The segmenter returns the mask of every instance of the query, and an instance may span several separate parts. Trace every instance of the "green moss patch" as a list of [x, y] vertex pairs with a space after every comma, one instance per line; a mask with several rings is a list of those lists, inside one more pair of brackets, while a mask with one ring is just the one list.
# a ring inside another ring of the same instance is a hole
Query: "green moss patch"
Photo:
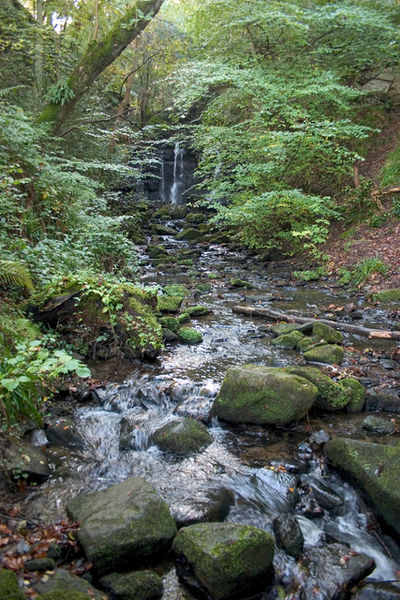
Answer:
[[25, 595], [19, 587], [17, 578], [14, 572], [10, 570], [6, 569], [0, 569], [0, 600], [25, 600]]
[[195, 306], [190, 306], [185, 309], [185, 312], [191, 316], [191, 317], [198, 316], [202, 316], [206, 315], [210, 313], [210, 309], [207, 307], [203, 305], [193, 305]]
[[153, 441], [161, 450], [180, 455], [185, 455], [197, 452], [210, 444], [213, 440], [205, 425], [194, 419], [183, 417], [168, 423], [155, 432], [153, 436]]
[[120, 600], [154, 600], [162, 596], [163, 590], [163, 584], [162, 580], [157, 574], [152, 571], [147, 570], [124, 573], [112, 573], [100, 579], [100, 581], [103, 587], [114, 597]]
[[315, 322], [313, 325], [313, 336], [319, 338], [327, 343], [336, 344], [343, 344], [343, 337], [341, 333], [328, 325], [320, 322]]
[[271, 344], [275, 346], [284, 348], [289, 349], [293, 349], [298, 346], [299, 342], [300, 344], [304, 337], [300, 331], [295, 330], [290, 333], [283, 334], [272, 340]]
[[373, 295], [373, 300], [379, 301], [382, 302], [400, 302], [400, 289], [386, 289]]
[[320, 372], [319, 369], [312, 367], [293, 367], [286, 367], [285, 371], [289, 373], [297, 375], [306, 379], [315, 385], [318, 391], [318, 395], [313, 406], [322, 410], [333, 411], [337, 411], [346, 408], [353, 396], [352, 383], [347, 387], [343, 387], [340, 383], [336, 383], [329, 377]]
[[232, 287], [239, 288], [244, 288], [249, 289], [253, 288], [253, 285], [249, 282], [241, 279], [235, 278], [236, 279], [231, 279], [230, 284]]
[[180, 323], [176, 317], [169, 316], [165, 316], [167, 317], [163, 317], [159, 318], [159, 322], [164, 329], [168, 329], [173, 332], [177, 332], [180, 327]]
[[189, 345], [200, 344], [203, 340], [202, 334], [194, 329], [189, 327], [181, 327], [178, 331], [178, 333], [181, 343]]
[[329, 364], [335, 364], [339, 365], [342, 363], [344, 355], [344, 351], [341, 347], [334, 344], [326, 344], [311, 349], [306, 351], [304, 355], [307, 361]]
[[163, 294], [169, 296], [178, 296], [182, 298], [184, 298], [188, 296], [190, 292], [188, 288], [185, 285], [181, 284], [171, 284], [163, 287]]
[[184, 297], [178, 296], [174, 296], [162, 295], [157, 297], [157, 309], [162, 313], [178, 313]]

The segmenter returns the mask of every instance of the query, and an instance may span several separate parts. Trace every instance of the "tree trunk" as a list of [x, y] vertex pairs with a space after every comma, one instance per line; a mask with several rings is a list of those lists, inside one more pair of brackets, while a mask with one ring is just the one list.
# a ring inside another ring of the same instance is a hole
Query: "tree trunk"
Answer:
[[400, 340], [400, 331], [396, 331], [374, 330], [360, 326], [342, 323], [325, 319], [315, 319], [295, 316], [265, 308], [257, 308], [241, 306], [234, 306], [232, 309], [234, 313], [252, 316], [266, 317], [274, 320], [301, 323], [309, 323], [320, 322], [339, 330], [373, 338], [379, 338]]
[[66, 83], [73, 96], [62, 105], [58, 103], [50, 102], [43, 111], [39, 118], [39, 122], [51, 122], [53, 126], [53, 133], [58, 134], [63, 123], [69, 116], [76, 104], [87, 91], [97, 78], [146, 27], [151, 19], [158, 13], [164, 0], [138, 0], [115, 24], [103, 40], [98, 42], [94, 41], [89, 45], [85, 53], [69, 77]]

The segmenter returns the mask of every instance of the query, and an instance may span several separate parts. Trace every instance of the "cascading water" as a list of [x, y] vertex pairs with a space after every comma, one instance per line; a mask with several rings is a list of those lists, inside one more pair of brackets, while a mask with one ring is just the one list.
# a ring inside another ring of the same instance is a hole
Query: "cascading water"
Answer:
[[174, 150], [174, 158], [173, 179], [173, 183], [171, 187], [170, 194], [170, 200], [171, 204], [178, 205], [182, 203], [184, 187], [184, 149], [180, 146], [180, 142], [176, 142]]
[[166, 184], [165, 177], [165, 168], [163, 160], [161, 163], [161, 172], [160, 199], [163, 205], [167, 202]]

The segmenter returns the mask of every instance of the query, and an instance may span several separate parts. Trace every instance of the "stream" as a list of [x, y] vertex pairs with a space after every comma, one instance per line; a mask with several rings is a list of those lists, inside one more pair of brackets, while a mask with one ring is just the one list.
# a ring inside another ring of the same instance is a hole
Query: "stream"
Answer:
[[[154, 486], [166, 501], [179, 525], [206, 520], [222, 520], [253, 525], [272, 533], [272, 519], [283, 512], [291, 512], [296, 515], [305, 540], [305, 547], [322, 548], [326, 543], [341, 542], [374, 558], [377, 567], [369, 578], [375, 581], [395, 580], [400, 564], [400, 550], [393, 540], [370, 529], [368, 512], [355, 491], [334, 472], [326, 469], [318, 442], [310, 443], [310, 435], [323, 431], [329, 436], [337, 435], [379, 440], [359, 428], [365, 414], [321, 414], [287, 428], [251, 426], [229, 426], [209, 417], [210, 409], [228, 367], [249, 362], [273, 367], [305, 363], [301, 354], [272, 346], [269, 329], [264, 322], [232, 314], [232, 306], [244, 302], [308, 316], [324, 314], [329, 305], [361, 304], [362, 299], [349, 297], [342, 288], [329, 286], [324, 281], [298, 286], [290, 285], [290, 262], [263, 263], [243, 252], [231, 250], [224, 246], [190, 245], [171, 236], [159, 236], [159, 241], [173, 254], [192, 247], [197, 251], [193, 267], [173, 265], [163, 273], [152, 267], [143, 247], [141, 283], [150, 286], [171, 283], [186, 283], [194, 291], [194, 282], [210, 283], [210, 290], [185, 301], [190, 304], [204, 303], [212, 311], [209, 315], [192, 319], [193, 326], [203, 334], [203, 343], [195, 346], [170, 345], [157, 362], [121, 369], [113, 362], [94, 365], [94, 376], [110, 380], [105, 388], [97, 391], [97, 401], [77, 409], [75, 419], [85, 442], [83, 450], [75, 451], [52, 447], [47, 448], [54, 474], [46, 483], [31, 491], [25, 501], [24, 509], [29, 515], [51, 520], [65, 518], [65, 503], [78, 493], [98, 490], [120, 482], [131, 476], [143, 477]], [[206, 422], [214, 442], [200, 453], [184, 458], [169, 457], [152, 444], [151, 436], [161, 426], [177, 416], [190, 416]], [[308, 585], [294, 559], [277, 549], [274, 567], [286, 589], [296, 590], [286, 598], [303, 598]], [[394, 382], [399, 372], [387, 370], [379, 358], [366, 366], [362, 352], [356, 357], [366, 374], [360, 380], [371, 387], [389, 374]], [[164, 600], [184, 600], [192, 597], [177, 581], [174, 568], [167, 564], [164, 570]], [[361, 325], [390, 328], [386, 310], [363, 304]], [[320, 513], [310, 514], [310, 488], [322, 486], [333, 499]], [[345, 345], [389, 352], [394, 343], [384, 340], [370, 341], [346, 334]], [[228, 284], [233, 277], [251, 281], [252, 289], [233, 289]], [[318, 599], [330, 598], [322, 580], [319, 591], [311, 596]], [[173, 220], [166, 224], [177, 230], [183, 225], [180, 221]]]

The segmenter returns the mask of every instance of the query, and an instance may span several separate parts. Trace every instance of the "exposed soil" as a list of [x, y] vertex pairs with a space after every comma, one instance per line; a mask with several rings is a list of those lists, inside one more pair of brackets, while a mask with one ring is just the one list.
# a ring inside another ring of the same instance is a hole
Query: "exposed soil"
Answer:
[[[324, 248], [324, 252], [330, 256], [332, 271], [337, 273], [340, 268], [351, 269], [365, 259], [377, 257], [386, 265], [388, 270], [387, 274], [374, 273], [362, 285], [371, 285], [371, 291], [378, 291], [382, 289], [400, 288], [400, 222], [398, 218], [392, 217], [379, 227], [371, 227], [364, 222], [354, 225], [345, 224], [345, 222], [339, 222], [332, 229], [330, 238]], [[400, 134], [400, 112], [390, 113], [382, 124], [380, 133], [371, 145], [370, 150], [365, 160], [357, 165], [361, 176], [371, 180], [374, 188], [379, 187], [379, 176], [388, 154], [393, 151], [399, 142]], [[390, 196], [386, 196], [381, 207], [377, 206], [375, 214], [390, 214], [392, 209], [392, 201]], [[349, 231], [349, 235], [343, 235], [346, 230]]]

